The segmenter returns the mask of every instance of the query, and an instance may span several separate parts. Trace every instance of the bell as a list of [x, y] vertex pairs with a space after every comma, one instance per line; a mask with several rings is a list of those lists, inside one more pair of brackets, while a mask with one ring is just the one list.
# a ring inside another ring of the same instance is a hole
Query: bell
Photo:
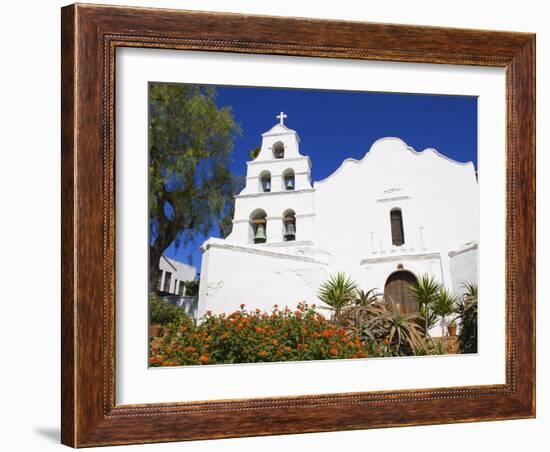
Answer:
[[261, 223], [257, 225], [257, 226], [254, 239], [254, 243], [266, 243], [265, 225]]
[[287, 178], [286, 183], [286, 189], [289, 190], [293, 190], [294, 188], [294, 179], [292, 178]]
[[270, 192], [271, 184], [270, 185], [270, 180], [264, 180], [264, 191], [266, 192]]
[[295, 240], [296, 231], [294, 223], [287, 223], [286, 226], [286, 230], [284, 236], [286, 241], [291, 241]]

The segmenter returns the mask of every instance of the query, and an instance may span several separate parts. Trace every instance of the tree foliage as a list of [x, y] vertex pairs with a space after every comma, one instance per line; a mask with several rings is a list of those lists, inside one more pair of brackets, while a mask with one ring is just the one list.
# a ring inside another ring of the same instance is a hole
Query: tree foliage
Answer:
[[234, 139], [240, 132], [229, 107], [218, 108], [216, 104], [216, 93], [213, 88], [194, 85], [151, 83], [149, 87], [149, 215], [150, 237], [150, 283], [153, 288], [156, 280], [158, 261], [165, 249], [173, 243], [177, 246], [193, 242], [198, 235], [207, 235], [216, 225], [225, 236], [230, 226], [227, 220], [233, 209], [233, 196], [238, 188], [240, 181], [231, 174], [230, 167]]

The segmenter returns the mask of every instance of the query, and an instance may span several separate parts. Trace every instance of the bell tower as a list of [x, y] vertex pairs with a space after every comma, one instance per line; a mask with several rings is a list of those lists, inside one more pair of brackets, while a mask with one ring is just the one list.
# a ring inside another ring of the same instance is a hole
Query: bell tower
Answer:
[[279, 121], [269, 130], [262, 134], [262, 142], [259, 154], [254, 160], [247, 162], [246, 186], [235, 198], [235, 212], [233, 222], [233, 231], [226, 240], [233, 243], [270, 246], [312, 244], [314, 237], [314, 192], [311, 181], [311, 162], [308, 156], [300, 154], [300, 139], [297, 132], [287, 127], [284, 122], [288, 116], [282, 112], [276, 116]]

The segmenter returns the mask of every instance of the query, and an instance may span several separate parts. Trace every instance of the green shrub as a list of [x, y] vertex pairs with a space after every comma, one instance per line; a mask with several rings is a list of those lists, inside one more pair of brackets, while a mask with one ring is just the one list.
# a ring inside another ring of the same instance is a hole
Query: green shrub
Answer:
[[151, 296], [149, 300], [149, 318], [150, 324], [167, 325], [173, 323], [179, 323], [186, 315], [182, 309], [163, 300], [155, 296]]
[[478, 348], [477, 345], [477, 332], [478, 314], [477, 285], [472, 283], [465, 283], [463, 286], [467, 289], [459, 304], [458, 311], [458, 317], [461, 321], [460, 326], [460, 330], [458, 336], [458, 345], [460, 353], [477, 353]]
[[241, 304], [241, 309], [228, 315], [213, 315], [208, 312], [197, 326], [192, 322], [181, 322], [173, 328], [150, 360], [151, 366], [243, 363], [314, 360], [345, 358], [365, 358], [376, 352], [376, 345], [350, 336], [346, 330], [331, 323], [313, 309], [301, 303], [296, 310], [292, 311], [287, 308], [280, 310], [276, 307], [269, 313], [260, 310], [248, 311]]
[[197, 296], [199, 291], [199, 281], [195, 280], [191, 280], [193, 281], [187, 281], [184, 283], [185, 289], [185, 295], [188, 296]]

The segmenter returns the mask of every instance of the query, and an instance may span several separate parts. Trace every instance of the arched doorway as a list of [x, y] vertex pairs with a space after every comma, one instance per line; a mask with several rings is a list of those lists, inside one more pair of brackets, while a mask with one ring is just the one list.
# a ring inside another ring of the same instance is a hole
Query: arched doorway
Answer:
[[410, 286], [416, 284], [417, 280], [414, 274], [405, 270], [401, 270], [391, 274], [386, 281], [384, 292], [386, 298], [398, 306], [401, 312], [405, 314], [410, 314], [418, 312], [418, 306], [413, 296]]

